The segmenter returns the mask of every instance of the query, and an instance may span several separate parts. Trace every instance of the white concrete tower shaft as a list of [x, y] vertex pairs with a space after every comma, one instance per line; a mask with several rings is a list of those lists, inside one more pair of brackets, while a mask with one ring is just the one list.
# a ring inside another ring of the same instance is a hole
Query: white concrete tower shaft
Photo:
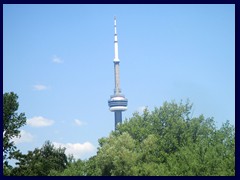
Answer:
[[120, 84], [120, 72], [119, 65], [120, 61], [118, 57], [118, 46], [117, 31], [116, 17], [114, 17], [114, 61], [113, 59], [114, 65], [114, 71], [115, 81], [115, 85], [114, 94], [119, 94], [121, 93]]

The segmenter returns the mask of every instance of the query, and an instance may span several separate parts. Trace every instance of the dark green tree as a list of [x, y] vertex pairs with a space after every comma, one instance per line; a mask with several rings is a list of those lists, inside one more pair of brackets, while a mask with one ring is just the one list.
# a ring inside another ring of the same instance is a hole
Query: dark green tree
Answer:
[[12, 140], [14, 137], [18, 137], [20, 136], [20, 132], [19, 128], [26, 124], [26, 118], [24, 113], [22, 113], [18, 114], [17, 112], [19, 105], [18, 100], [17, 102], [18, 97], [16, 93], [11, 92], [9, 93], [4, 93], [3, 96], [3, 156], [4, 174], [8, 174], [9, 171], [11, 167], [8, 164], [8, 160], [12, 158], [14, 158], [13, 155], [17, 150], [17, 149]]
[[69, 163], [67, 167], [63, 171], [55, 170], [51, 170], [49, 174], [49, 176], [85, 176], [86, 174], [86, 162], [79, 159], [79, 160], [71, 162], [72, 163]]
[[50, 171], [64, 171], [68, 164], [67, 157], [65, 153], [65, 148], [55, 148], [53, 144], [49, 141], [46, 141], [43, 146], [39, 149], [37, 148], [36, 147], [34, 151], [28, 151], [28, 153], [27, 154], [23, 154], [19, 153], [17, 157], [18, 163], [16, 163], [17, 167], [13, 168], [11, 175], [24, 176], [45, 176], [49, 175]]

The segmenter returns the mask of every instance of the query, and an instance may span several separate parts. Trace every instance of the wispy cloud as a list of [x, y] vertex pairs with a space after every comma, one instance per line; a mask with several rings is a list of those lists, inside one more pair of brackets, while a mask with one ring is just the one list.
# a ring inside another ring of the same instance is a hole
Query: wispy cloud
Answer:
[[52, 62], [57, 63], [59, 64], [64, 62], [61, 58], [55, 55], [54, 55], [52, 59]]
[[20, 133], [20, 137], [14, 137], [13, 140], [15, 144], [18, 144], [28, 142], [32, 142], [33, 140], [33, 135], [31, 133], [24, 131], [26, 130], [21, 130]]
[[81, 126], [85, 124], [86, 124], [86, 123], [78, 119], [75, 119], [74, 121], [77, 126]]
[[27, 124], [34, 127], [39, 127], [50, 126], [55, 122], [52, 120], [48, 119], [41, 116], [36, 116], [27, 120]]
[[32, 87], [36, 90], [40, 91], [48, 89], [48, 87], [47, 86], [38, 84], [39, 85], [35, 85]]
[[53, 145], [58, 148], [59, 147], [63, 147], [61, 148], [65, 147], [66, 149], [66, 151], [65, 151], [67, 155], [68, 155], [72, 154], [75, 158], [80, 159], [78, 158], [84, 159], [88, 158], [96, 153], [96, 149], [90, 142], [86, 142], [82, 144], [80, 143], [65, 143], [65, 144], [63, 143], [53, 142]]

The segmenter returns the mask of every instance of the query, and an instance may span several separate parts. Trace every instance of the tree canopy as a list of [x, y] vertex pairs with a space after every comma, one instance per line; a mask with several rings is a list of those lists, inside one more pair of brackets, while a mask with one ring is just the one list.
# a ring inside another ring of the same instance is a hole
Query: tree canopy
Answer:
[[68, 166], [68, 161], [67, 157], [65, 153], [65, 148], [55, 148], [53, 144], [49, 141], [46, 141], [43, 146], [39, 149], [40, 148], [36, 148], [32, 151], [28, 151], [28, 153], [27, 154], [23, 154], [19, 153], [16, 157], [17, 161], [18, 159], [17, 166], [11, 171], [11, 175], [22, 176], [45, 176], [49, 175], [51, 171], [56, 171], [60, 172], [67, 168], [67, 164]]
[[11, 175], [70, 176], [235, 176], [235, 128], [227, 121], [219, 128], [217, 128], [213, 118], [205, 118], [203, 114], [197, 117], [192, 117], [192, 105], [188, 101], [185, 103], [177, 103], [173, 101], [171, 102], [164, 102], [162, 106], [151, 111], [146, 108], [142, 114], [134, 113], [133, 116], [117, 126], [116, 130], [111, 132], [108, 137], [100, 138], [97, 154], [86, 160], [75, 160], [74, 158], [65, 156], [65, 148], [56, 148], [48, 140], [40, 149], [36, 148], [34, 151], [30, 151], [25, 155], [16, 150], [15, 157], [18, 161], [17, 166], [11, 170], [7, 169], [6, 173]]
[[205, 118], [202, 114], [198, 117], [191, 117], [191, 110], [192, 106], [188, 101], [185, 105], [182, 102], [178, 104], [174, 102], [169, 103], [165, 102], [162, 107], [156, 108], [150, 113], [146, 108], [142, 115], [135, 113], [133, 117], [118, 126], [117, 130], [111, 133], [109, 137], [100, 139], [99, 142], [100, 146], [96, 158], [96, 164], [100, 171], [100, 175], [140, 175], [179, 176], [194, 176], [227, 175], [235, 175], [235, 129], [228, 121], [222, 125], [220, 129], [216, 128], [213, 118]]
[[19, 128], [26, 124], [26, 118], [24, 113], [22, 113], [18, 114], [17, 112], [19, 105], [18, 100], [17, 102], [18, 97], [16, 93], [11, 92], [9, 93], [4, 93], [3, 96], [3, 159], [4, 169], [5, 171], [9, 167], [8, 160], [12, 158], [13, 158], [13, 153], [18, 150], [17, 149], [12, 139], [15, 137], [19, 137], [20, 136], [20, 132]]

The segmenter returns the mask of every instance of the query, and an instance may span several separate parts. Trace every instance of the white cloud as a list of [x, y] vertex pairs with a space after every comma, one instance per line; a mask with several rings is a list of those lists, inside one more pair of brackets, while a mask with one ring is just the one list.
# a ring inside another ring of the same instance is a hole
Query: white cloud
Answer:
[[36, 116], [27, 120], [27, 124], [31, 126], [38, 127], [46, 126], [50, 126], [55, 122], [52, 120], [48, 119], [41, 116]]
[[68, 155], [72, 154], [76, 159], [80, 159], [78, 158], [84, 159], [88, 158], [92, 156], [96, 153], [96, 149], [90, 142], [86, 142], [82, 144], [78, 143], [68, 143], [64, 144], [64, 143], [53, 142], [53, 145], [58, 148], [61, 147], [65, 147], [66, 149], [65, 153]]
[[34, 87], [33, 85], [34, 89], [40, 91], [48, 89], [48, 87], [44, 85], [34, 85]]
[[57, 64], [62, 63], [63, 63], [63, 60], [58, 57], [55, 55], [54, 55], [52, 59], [52, 61], [55, 63], [59, 63]]
[[138, 114], [143, 114], [144, 110], [148, 107], [146, 106], [142, 106], [138, 108], [137, 111], [138, 112], [140, 113]]
[[86, 123], [78, 119], [75, 119], [74, 121], [76, 125], [81, 126], [85, 124]]
[[30, 133], [23, 130], [21, 130], [20, 133], [20, 137], [14, 137], [13, 140], [15, 144], [18, 144], [28, 142], [32, 142], [33, 138], [33, 135]]

